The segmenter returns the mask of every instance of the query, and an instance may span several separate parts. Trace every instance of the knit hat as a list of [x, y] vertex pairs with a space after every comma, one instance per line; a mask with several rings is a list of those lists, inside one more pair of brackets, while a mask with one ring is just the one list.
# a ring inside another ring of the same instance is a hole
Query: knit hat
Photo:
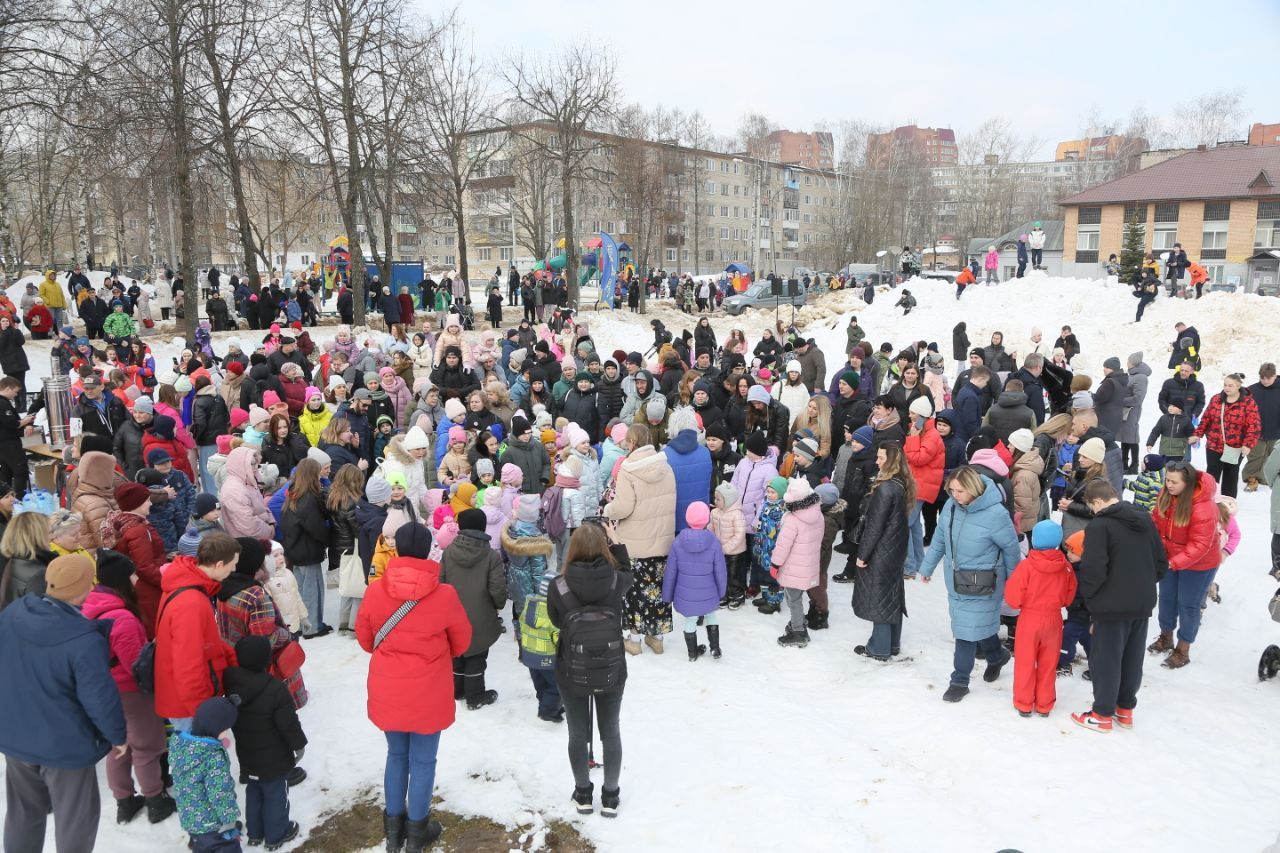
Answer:
[[784, 496], [788, 487], [788, 480], [781, 476], [776, 476], [768, 482], [768, 487], [773, 489], [780, 497]]
[[809, 484], [807, 480], [803, 478], [797, 478], [789, 481], [784, 497], [785, 503], [793, 503], [809, 497], [814, 494], [813, 488]]
[[704, 434], [707, 439], [714, 438], [727, 442], [729, 437], [727, 428], [724, 423], [718, 421], [706, 426], [704, 430]]
[[833, 483], [822, 483], [813, 490], [819, 496], [822, 507], [829, 507], [834, 506], [839, 499], [839, 490]]
[[154, 414], [154, 405], [152, 399], [148, 396], [141, 396], [134, 403], [133, 412], [142, 412], [148, 414]]
[[517, 438], [526, 433], [531, 431], [531, 426], [530, 422], [527, 418], [520, 415], [514, 415], [511, 420], [511, 437]]
[[1094, 408], [1094, 403], [1093, 396], [1087, 391], [1079, 391], [1072, 395], [1071, 402], [1071, 408], [1074, 410], [1088, 410]]
[[871, 446], [874, 438], [874, 430], [871, 426], [865, 425], [853, 431], [852, 440], [865, 448]]
[[1038, 550], [1046, 550], [1059, 547], [1063, 540], [1063, 531], [1061, 526], [1056, 522], [1047, 519], [1037, 523], [1034, 527], [1031, 534], [1031, 548]]
[[845, 370], [839, 374], [839, 379], [855, 390], [859, 388], [860, 384], [860, 379], [858, 375], [851, 370]]
[[487, 518], [483, 511], [473, 508], [464, 510], [457, 519], [460, 530], [468, 530], [476, 532], [482, 532], [486, 529]]
[[243, 408], [237, 407], [230, 410], [230, 424], [232, 429], [238, 429], [244, 426], [249, 420], [249, 412]]
[[257, 673], [264, 673], [271, 662], [272, 650], [270, 641], [266, 636], [251, 634], [246, 634], [237, 641], [234, 646], [238, 665], [245, 670]]
[[590, 443], [590, 437], [587, 432], [576, 424], [571, 423], [565, 430], [565, 436], [568, 447], [575, 448], [584, 443]]
[[145, 459], [147, 465], [151, 467], [167, 463], [171, 463], [173, 459], [169, 452], [162, 448], [154, 448], [147, 452]]
[[1128, 356], [1127, 361], [1129, 367], [1136, 367], [1144, 361], [1144, 351], [1137, 351], [1139, 352], [1132, 353]]
[[464, 416], [466, 412], [466, 408], [463, 402], [456, 398], [451, 398], [445, 402], [444, 407], [446, 415], [450, 420], [456, 420]]
[[389, 500], [391, 496], [391, 489], [390, 485], [384, 477], [375, 474], [367, 483], [365, 489], [365, 494], [368, 501], [374, 504], [382, 504]]
[[124, 511], [133, 511], [150, 499], [150, 493], [146, 486], [136, 483], [125, 483], [115, 487], [114, 494], [118, 507]]
[[432, 514], [432, 527], [439, 531], [445, 523], [454, 520], [454, 513], [452, 508], [447, 504], [443, 504], [435, 508]]
[[628, 426], [624, 423], [617, 423], [609, 431], [609, 436], [615, 445], [621, 445], [626, 438], [628, 431]]
[[520, 496], [516, 504], [516, 518], [520, 521], [530, 523], [535, 523], [539, 520], [541, 509], [541, 502], [537, 495], [529, 494]]
[[787, 362], [785, 366], [785, 373], [796, 373], [798, 374], [802, 372], [802, 367], [799, 361], [793, 359]]
[[389, 486], [393, 488], [398, 487], [403, 489], [407, 489], [407, 477], [403, 472], [397, 471], [385, 472], [384, 477]]
[[1020, 428], [1012, 433], [1009, 438], [1009, 445], [1015, 449], [1023, 453], [1027, 453], [1032, 450], [1034, 443], [1034, 436], [1030, 429], [1024, 428]]
[[306, 458], [317, 462], [322, 469], [331, 464], [331, 458], [329, 454], [313, 446], [307, 451]]
[[320, 396], [323, 400], [323, 392], [318, 388], [314, 386], [307, 386], [305, 390], [305, 395], [304, 399], [308, 402], [315, 396]]
[[227, 372], [234, 375], [238, 376], [243, 374], [245, 369], [243, 363], [238, 361], [227, 362]]
[[740, 496], [737, 489], [728, 481], [724, 481], [715, 489], [715, 495], [720, 497], [723, 501], [725, 507], [729, 507], [738, 502]]
[[[429, 438], [425, 431], [420, 427], [415, 425], [408, 430], [402, 442], [402, 448], [407, 451], [422, 449], [427, 449], [429, 445]], [[458, 429], [458, 427], [450, 428], [450, 434], [454, 429]]]
[[1118, 371], [1122, 369], [1121, 363], [1118, 357], [1113, 356], [1105, 359], [1102, 366], [1113, 371]]
[[651, 421], [659, 421], [666, 415], [666, 401], [660, 396], [656, 395], [645, 405], [645, 414], [647, 419]]
[[371, 383], [376, 383], [380, 381], [380, 378], [378, 373], [374, 371], [367, 371], [362, 374], [362, 384], [367, 385]]
[[1079, 530], [1066, 538], [1064, 543], [1067, 550], [1072, 554], [1078, 557], [1082, 555], [1085, 541], [1085, 530]]
[[[414, 522], [403, 524], [396, 532], [394, 538], [396, 549], [399, 556], [425, 560], [429, 557], [432, 545], [432, 534], [426, 525]], [[438, 564], [434, 567], [438, 570]]]
[[1078, 457], [1097, 463], [1105, 462], [1106, 447], [1104, 442], [1101, 438], [1093, 437], [1085, 441], [1080, 447], [1077, 453]]
[[259, 480], [269, 487], [273, 486], [276, 482], [280, 475], [279, 467], [272, 463], [264, 463], [259, 466]]
[[240, 546], [240, 552], [238, 556], [235, 570], [236, 574], [252, 577], [262, 568], [267, 551], [259, 540], [249, 537], [236, 537], [236, 541]]
[[203, 517], [213, 511], [219, 509], [220, 505], [216, 496], [209, 493], [201, 493], [196, 496], [194, 503], [193, 517], [198, 519]]
[[275, 391], [269, 389], [263, 392], [263, 402], [262, 406], [264, 409], [268, 409], [275, 405], [279, 404], [281, 400], [279, 396]]
[[503, 463], [500, 473], [500, 480], [503, 485], [518, 488], [523, 484], [523, 472], [521, 468], [513, 463]]
[[1148, 454], [1144, 456], [1144, 470], [1149, 471], [1156, 471], [1162, 469], [1167, 464], [1167, 460], [1165, 456], [1158, 454]]
[[466, 430], [460, 426], [453, 426], [448, 431], [448, 441], [450, 445], [457, 443], [465, 443], [467, 440]]
[[761, 385], [754, 385], [749, 388], [747, 402], [757, 402], [768, 405], [771, 399], [768, 391], [764, 389]]
[[909, 409], [909, 413], [915, 416], [928, 418], [933, 416], [934, 408], [931, 396], [927, 395], [922, 395], [911, 402]]
[[174, 388], [180, 396], [186, 395], [188, 393], [192, 390], [192, 383], [189, 377], [184, 375], [179, 375], [174, 384]]
[[326, 387], [330, 390], [333, 390], [339, 387], [345, 387], [346, 383], [342, 376], [335, 372], [330, 377]]
[[699, 501], [694, 501], [688, 505], [685, 515], [685, 520], [689, 528], [697, 530], [702, 530], [708, 525], [710, 518], [710, 510], [706, 503]]
[[70, 554], [57, 557], [51, 561], [45, 571], [46, 595], [62, 601], [72, 601], [88, 593], [93, 586], [95, 566], [93, 560], [82, 554]]
[[196, 710], [190, 731], [193, 736], [215, 738], [234, 726], [238, 716], [238, 706], [235, 700], [225, 697], [213, 697], [202, 702]]
[[808, 437], [804, 437], [795, 441], [793, 448], [796, 455], [802, 457], [811, 462], [817, 456], [818, 450], [817, 442], [813, 439]]
[[488, 475], [492, 477], [494, 474], [494, 465], [491, 459], [484, 458], [478, 458], [474, 466], [476, 476], [481, 477]]
[[126, 556], [110, 549], [101, 549], [97, 552], [96, 573], [98, 581], [113, 587], [118, 587], [126, 583], [131, 583], [131, 577], [137, 571], [133, 561]]
[[86, 453], [93, 451], [102, 452], [108, 455], [113, 455], [112, 439], [106, 436], [102, 436], [95, 433], [81, 433], [80, 446], [82, 456]]
[[[558, 433], [554, 440], [554, 444], [557, 451], [564, 450], [569, 446], [566, 434], [562, 433]], [[544, 443], [548, 442], [544, 437]]]
[[751, 433], [746, 439], [745, 446], [748, 452], [761, 457], [767, 455], [769, 445], [766, 436], [762, 431], [756, 430]]

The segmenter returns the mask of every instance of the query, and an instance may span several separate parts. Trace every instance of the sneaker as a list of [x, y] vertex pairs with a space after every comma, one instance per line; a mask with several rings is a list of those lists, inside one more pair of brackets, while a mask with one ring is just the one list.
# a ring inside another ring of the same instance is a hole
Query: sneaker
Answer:
[[133, 820], [137, 815], [146, 805], [146, 798], [140, 795], [135, 795], [117, 800], [117, 812], [116, 819], [118, 824], [127, 824]]
[[467, 706], [468, 710], [477, 710], [486, 706], [494, 704], [498, 698], [498, 691], [490, 689], [483, 692], [477, 696], [467, 699]]
[[780, 646], [787, 647], [795, 647], [802, 648], [806, 647], [809, 641], [809, 636], [807, 630], [794, 631], [788, 623], [783, 634], [777, 641]]
[[593, 794], [594, 786], [589, 783], [584, 786], [576, 786], [571, 797], [572, 802], [575, 804], [577, 813], [585, 815], [592, 814], [594, 810], [593, 799]]
[[1004, 666], [1012, 659], [1012, 655], [1006, 652], [1001, 660], [994, 663], [989, 662], [984, 672], [983, 677], [984, 682], [991, 683], [995, 682], [999, 677]]
[[607, 818], [616, 818], [618, 809], [620, 802], [620, 788], [608, 789], [602, 787], [601, 810], [601, 816]]
[[1112, 731], [1113, 723], [1112, 717], [1098, 715], [1089, 710], [1085, 712], [1075, 713], [1071, 715], [1072, 721], [1084, 728], [1101, 733], [1109, 733]]
[[300, 830], [299, 824], [295, 821], [291, 821], [286, 829], [285, 833], [278, 841], [266, 844], [265, 851], [274, 851], [278, 850], [297, 837]]
[[969, 692], [969, 688], [964, 685], [951, 684], [943, 695], [943, 701], [954, 703], [960, 702]]
[[1115, 724], [1124, 729], [1133, 729], [1133, 709], [1125, 709], [1117, 707], [1113, 718]]

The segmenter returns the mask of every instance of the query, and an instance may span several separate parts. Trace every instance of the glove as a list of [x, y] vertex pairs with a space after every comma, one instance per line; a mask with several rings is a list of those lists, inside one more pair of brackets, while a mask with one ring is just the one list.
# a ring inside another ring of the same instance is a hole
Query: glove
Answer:
[[294, 751], [295, 761], [301, 761], [305, 753], [305, 746]]
[[778, 578], [779, 568], [776, 566], [771, 566], [769, 573], [770, 577], [775, 580]]

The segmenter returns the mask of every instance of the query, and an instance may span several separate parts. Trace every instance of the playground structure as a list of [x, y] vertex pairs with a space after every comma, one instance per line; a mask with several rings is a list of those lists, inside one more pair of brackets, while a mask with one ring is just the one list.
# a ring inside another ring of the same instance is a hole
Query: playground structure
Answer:
[[[636, 273], [634, 264], [631, 258], [632, 248], [625, 242], [618, 242], [606, 232], [599, 232], [598, 236], [587, 239], [579, 262], [578, 284], [581, 289], [594, 280], [598, 283], [601, 302], [612, 308], [616, 306], [618, 281], [628, 282]], [[557, 252], [548, 258], [536, 262], [531, 269], [536, 279], [550, 280], [567, 266], [567, 255], [563, 238], [556, 243]]]

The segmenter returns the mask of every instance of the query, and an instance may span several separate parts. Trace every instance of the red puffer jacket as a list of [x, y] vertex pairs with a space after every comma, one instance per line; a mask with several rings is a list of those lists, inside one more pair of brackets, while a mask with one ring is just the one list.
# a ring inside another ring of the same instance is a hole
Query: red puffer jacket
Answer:
[[134, 563], [137, 579], [135, 590], [143, 623], [149, 639], [155, 636], [157, 612], [162, 589], [160, 568], [164, 561], [165, 554], [162, 537], [145, 519], [131, 512], [116, 510], [110, 513], [102, 523], [100, 533], [102, 546], [118, 552], [128, 557]]
[[145, 432], [143, 439], [143, 455], [144, 461], [152, 449], [162, 449], [167, 451], [172, 458], [174, 468], [184, 473], [191, 482], [196, 482], [196, 477], [191, 467], [187, 452], [187, 448], [176, 439], [166, 440], [151, 432]]
[[1215, 499], [1217, 484], [1213, 477], [1206, 473], [1200, 473], [1193, 499], [1192, 513], [1189, 524], [1179, 527], [1174, 520], [1174, 504], [1162, 511], [1158, 504], [1151, 515], [1166, 550], [1170, 571], [1189, 570], [1202, 571], [1217, 568], [1221, 561], [1218, 527], [1219, 514]]
[[917, 486], [917, 500], [930, 503], [936, 500], [941, 490], [945, 464], [945, 446], [936, 429], [935, 420], [929, 417], [919, 435], [907, 435], [904, 444], [904, 453]]
[[[369, 585], [357, 616], [356, 633], [361, 647], [372, 653], [367, 684], [369, 720], [381, 730], [431, 734], [447, 729], [455, 720], [451, 659], [464, 653], [471, 641], [472, 627], [453, 587], [439, 582], [439, 564], [434, 561], [407, 557], [391, 558], [382, 577]], [[374, 637], [395, 611], [410, 599], [419, 601], [374, 650]]]
[[[156, 634], [155, 659], [155, 710], [161, 717], [180, 718], [193, 716], [201, 702], [221, 692], [222, 675], [226, 668], [236, 664], [234, 650], [220, 637], [211, 600], [221, 586], [198, 567], [194, 557], [179, 556], [168, 568], [163, 577], [164, 606]], [[197, 589], [177, 591], [189, 586]]]
[[1235, 403], [1226, 403], [1224, 395], [1220, 393], [1212, 397], [1194, 434], [1196, 438], [1204, 437], [1209, 450], [1220, 454], [1224, 448], [1224, 433], [1227, 446], [1253, 448], [1261, 438], [1261, 418], [1255, 401], [1247, 389], [1241, 389], [1240, 396]]
[[287, 405], [289, 415], [295, 418], [301, 415], [305, 407], [307, 382], [301, 378], [296, 381], [289, 381], [281, 376], [280, 383], [284, 392], [284, 401]]

